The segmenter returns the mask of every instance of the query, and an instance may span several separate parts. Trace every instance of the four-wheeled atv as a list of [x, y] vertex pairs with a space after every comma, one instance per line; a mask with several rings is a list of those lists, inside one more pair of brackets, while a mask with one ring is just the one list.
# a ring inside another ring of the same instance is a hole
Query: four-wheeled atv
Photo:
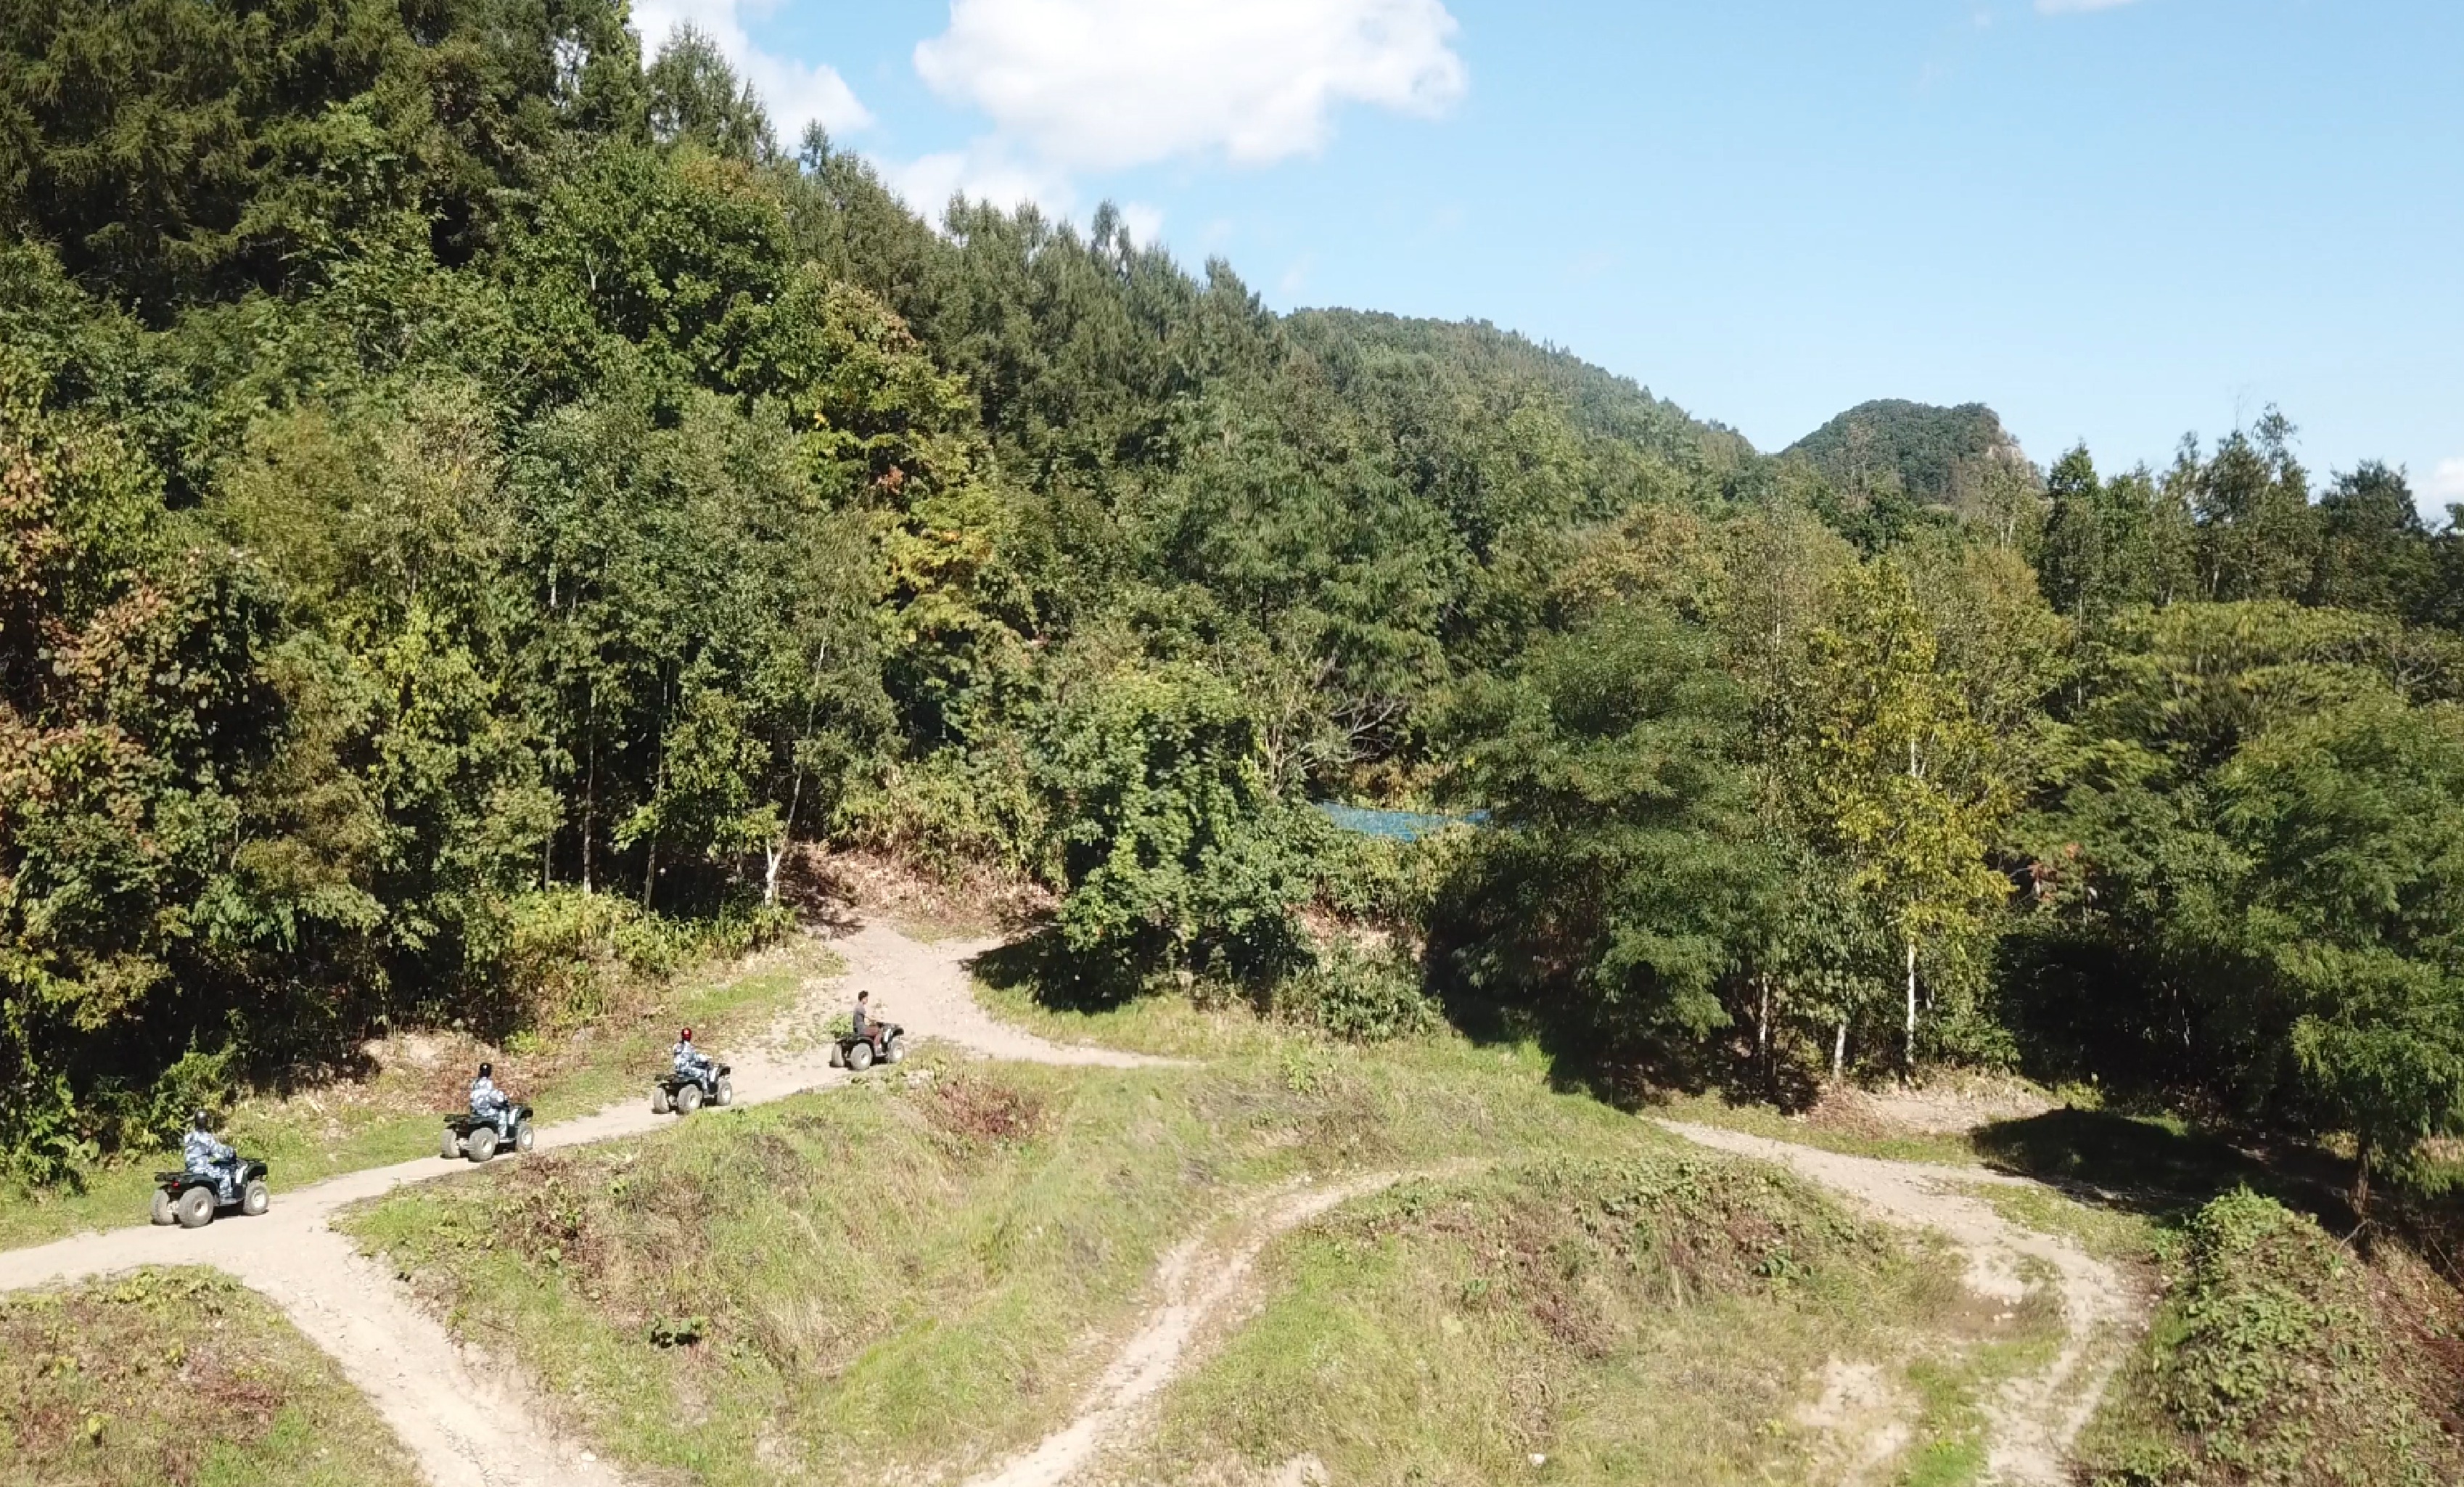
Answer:
[[720, 1108], [734, 1104], [734, 1095], [729, 1064], [716, 1063], [708, 1076], [700, 1078], [671, 1073], [654, 1081], [650, 1103], [652, 1113], [664, 1114], [672, 1111], [681, 1116], [690, 1116], [707, 1103]]
[[215, 1178], [185, 1170], [157, 1172], [150, 1217], [155, 1225], [176, 1224], [192, 1230], [211, 1224], [221, 1209], [230, 1208], [249, 1216], [262, 1216], [270, 1208], [270, 1190], [265, 1180], [269, 1166], [263, 1161], [240, 1158], [236, 1199], [229, 1204], [224, 1203]]
[[829, 1060], [833, 1067], [844, 1067], [854, 1072], [863, 1072], [877, 1062], [891, 1064], [901, 1063], [906, 1055], [903, 1025], [876, 1023], [869, 1038], [859, 1038], [850, 1033], [839, 1036]]
[[[486, 1163], [504, 1146], [504, 1141], [494, 1119], [477, 1117], [466, 1111], [445, 1115], [439, 1155], [447, 1161], [466, 1156], [473, 1163]], [[526, 1103], [513, 1106], [515, 1119], [510, 1147], [517, 1152], [529, 1152], [534, 1145], [533, 1110]]]

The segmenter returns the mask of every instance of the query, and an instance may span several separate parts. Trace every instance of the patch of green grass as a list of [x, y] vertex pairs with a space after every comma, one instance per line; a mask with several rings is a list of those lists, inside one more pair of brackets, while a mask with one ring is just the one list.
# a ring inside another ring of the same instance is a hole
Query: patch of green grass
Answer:
[[1175, 991], [1152, 991], [1113, 1004], [1086, 1008], [1054, 1006], [1039, 998], [1030, 983], [979, 980], [975, 984], [978, 1000], [994, 1017], [1064, 1045], [1097, 1045], [1166, 1057], [1217, 1058], [1256, 1054], [1278, 1042], [1300, 1035], [1257, 1013], [1247, 1003], [1229, 998], [1206, 1005]]
[[[1397, 1082], [1340, 1058], [1303, 1067], [1265, 1062], [1235, 1072], [1163, 1069], [1080, 1074], [1028, 1067], [960, 1066], [924, 1057], [843, 1090], [699, 1120], [651, 1138], [545, 1157], [514, 1170], [405, 1190], [347, 1223], [363, 1243], [419, 1276], [459, 1326], [516, 1346], [605, 1453], [642, 1466], [755, 1481], [865, 1480], [940, 1463], [963, 1471], [1030, 1442], [1075, 1401], [1104, 1359], [1089, 1338], [1131, 1318], [1161, 1252], [1242, 1189], [1301, 1172], [1443, 1159], [1484, 1126], [1521, 1140], [1532, 1120], [1578, 1129], [1580, 1111], [1530, 1089], [1511, 1121], [1484, 1109], [1484, 1092]], [[1431, 1130], [1399, 1128], [1389, 1114], [1399, 1105], [1428, 1113]]]
[[1419, 1183], [1353, 1206], [1271, 1248], [1260, 1270], [1270, 1302], [1223, 1350], [1168, 1394], [1157, 1432], [1116, 1469], [1124, 1480], [1255, 1480], [1296, 1459], [1315, 1458], [1334, 1481], [1375, 1483], [1755, 1484], [1827, 1481], [1838, 1450], [1797, 1421], [1809, 1388], [1832, 1360], [1903, 1360], [1922, 1401], [1902, 1479], [1933, 1487], [1973, 1481], [1984, 1467], [1982, 1397], [2013, 1372], [2039, 1365], [2060, 1333], [2057, 1307], [2037, 1297], [2003, 1327], [1958, 1284], [1959, 1267], [1863, 1229], [1790, 1175], [1681, 1150], [1642, 1146], [1617, 1158], [1534, 1158], [1441, 1183]]
[[2007, 1219], [2024, 1228], [2070, 1238], [2088, 1254], [2112, 1262], [2141, 1265], [2152, 1263], [2158, 1256], [2162, 1228], [2156, 1217], [2136, 1209], [2079, 1201], [2056, 1189], [2043, 1187], [1977, 1184], [1969, 1190]]
[[[729, 1041], [764, 1031], [810, 979], [839, 973], [841, 962], [816, 942], [801, 939], [742, 963], [681, 976], [644, 1001], [547, 1045], [514, 1051], [484, 1050], [463, 1038], [436, 1034], [432, 1062], [384, 1069], [372, 1077], [242, 1100], [226, 1113], [224, 1137], [241, 1151], [271, 1163], [270, 1181], [277, 1192], [353, 1171], [433, 1154], [440, 1111], [459, 1106], [477, 1058], [494, 1057], [499, 1083], [533, 1102], [545, 1121], [587, 1113], [637, 1092], [650, 1072], [662, 1067], [678, 1023], [693, 1025], [703, 1042], [723, 1052]], [[0, 1189], [0, 1248], [19, 1248], [84, 1231], [144, 1223], [155, 1169], [179, 1165], [175, 1152], [128, 1155], [88, 1173], [78, 1189]]]
[[1903, 1377], [1920, 1405], [1909, 1446], [1898, 1468], [1897, 1487], [1970, 1487], [1984, 1478], [1989, 1457], [1987, 1401], [2008, 1379], [2039, 1371], [2054, 1359], [2062, 1342], [2063, 1324], [2058, 1298], [2048, 1275], [2031, 1276], [2032, 1288], [2025, 1300], [2007, 1308], [1965, 1295], [1958, 1305], [1967, 1313], [1969, 1340], [1961, 1346], [1918, 1350], [1907, 1362]]
[[2188, 1210], [2236, 1186], [2267, 1187], [2283, 1182], [2263, 1165], [2176, 1116], [2064, 1108], [2029, 1118], [1990, 1123], [1973, 1134], [1975, 1147], [1991, 1165], [2047, 1183], [2083, 1185], [2156, 1211]]
[[2172, 1285], [2146, 1339], [2080, 1446], [2087, 1477], [2101, 1487], [2200, 1487], [2231, 1485], [2415, 1487], [2464, 1480], [2464, 1445], [2438, 1425], [2453, 1380], [2416, 1378], [2403, 1338], [2375, 1291], [2371, 1270], [2311, 1219], [2244, 1188], [2209, 1202], [2167, 1245]]
[[221, 1487], [280, 1482], [289, 1487], [382, 1487], [416, 1479], [416, 1470], [386, 1427], [332, 1365], [263, 1300], [215, 1271], [154, 1270], [69, 1289], [0, 1296], [0, 1457], [10, 1465], [8, 1480], [34, 1487], [114, 1487], [174, 1482]]

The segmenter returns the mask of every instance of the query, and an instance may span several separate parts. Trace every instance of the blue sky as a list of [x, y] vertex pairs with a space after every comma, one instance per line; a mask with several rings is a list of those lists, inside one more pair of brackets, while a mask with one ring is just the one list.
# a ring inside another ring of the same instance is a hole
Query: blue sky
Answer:
[[2464, 498], [2464, 2], [2446, 0], [1802, 0], [1522, 4], [1467, 0], [635, 0], [647, 35], [689, 17], [720, 36], [787, 123], [818, 118], [923, 204], [959, 188], [1085, 216], [1108, 197], [1191, 265], [1221, 254], [1275, 307], [1336, 304], [1492, 322], [1572, 349], [1774, 450], [1866, 397], [1990, 402], [2040, 462], [2082, 436], [2106, 467], [2165, 462], [2185, 432], [2212, 437], [2281, 405], [2317, 477], [2372, 456], [2407, 466], [2428, 511]]

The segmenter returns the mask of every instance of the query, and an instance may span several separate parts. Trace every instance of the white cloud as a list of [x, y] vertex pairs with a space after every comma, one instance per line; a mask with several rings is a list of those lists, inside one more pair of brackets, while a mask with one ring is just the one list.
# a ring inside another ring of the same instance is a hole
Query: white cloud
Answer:
[[2050, 14], [2081, 13], [2116, 9], [2136, 3], [2136, 0], [2035, 0], [2035, 9], [2039, 13]]
[[1142, 248], [1154, 245], [1159, 241], [1163, 221], [1162, 211], [1151, 205], [1133, 201], [1121, 205], [1119, 211], [1121, 221], [1133, 243]]
[[661, 44], [681, 25], [692, 24], [712, 37], [718, 49], [760, 96], [782, 144], [792, 151], [809, 122], [818, 122], [833, 133], [863, 129], [873, 118], [834, 67], [813, 65], [763, 52], [755, 46], [739, 19], [746, 0], [640, 0], [632, 7], [632, 25], [642, 42], [645, 62], [655, 55]]
[[[964, 149], [932, 154], [908, 162], [874, 160], [886, 182], [914, 209], [935, 222], [955, 194], [1010, 210], [1032, 204], [1051, 219], [1074, 219], [1079, 215], [1080, 196], [1068, 176], [1047, 166], [1017, 159], [997, 137], [978, 141]], [[1159, 243], [1164, 217], [1161, 210], [1150, 204], [1133, 201], [1118, 204], [1118, 213], [1133, 243], [1143, 247]]]
[[1021, 162], [998, 139], [985, 139], [960, 150], [934, 153], [910, 162], [876, 161], [887, 181], [912, 207], [935, 221], [955, 193], [1008, 209], [1032, 202], [1050, 215], [1067, 217], [1074, 205], [1074, 192], [1067, 177], [1051, 168]]
[[2464, 503], [2464, 456], [2439, 460], [2426, 485], [2425, 496], [2442, 506], [2450, 502]]
[[979, 107], [992, 119], [1001, 137], [1061, 170], [1113, 169], [1217, 151], [1237, 164], [1264, 164], [1319, 150], [1331, 136], [1335, 107], [1353, 101], [1427, 117], [1441, 113], [1463, 95], [1467, 70], [1450, 45], [1458, 25], [1441, 0], [953, 0], [949, 29], [915, 48], [916, 71], [943, 99]]

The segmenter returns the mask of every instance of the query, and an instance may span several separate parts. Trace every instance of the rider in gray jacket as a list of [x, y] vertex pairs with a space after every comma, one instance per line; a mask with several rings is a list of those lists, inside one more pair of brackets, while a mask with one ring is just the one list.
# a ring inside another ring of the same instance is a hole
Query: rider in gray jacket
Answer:
[[470, 1090], [469, 1108], [473, 1117], [490, 1121], [496, 1126], [500, 1139], [510, 1141], [514, 1135], [515, 1103], [493, 1084], [493, 1063], [482, 1062]]
[[240, 1164], [234, 1149], [214, 1137], [207, 1115], [201, 1111], [194, 1115], [190, 1130], [184, 1136], [183, 1150], [185, 1171], [214, 1182], [218, 1199], [225, 1204], [237, 1203]]
[[677, 1077], [707, 1084], [715, 1071], [715, 1062], [694, 1048], [691, 1027], [681, 1029], [679, 1041], [674, 1045], [671, 1053], [673, 1073]]

